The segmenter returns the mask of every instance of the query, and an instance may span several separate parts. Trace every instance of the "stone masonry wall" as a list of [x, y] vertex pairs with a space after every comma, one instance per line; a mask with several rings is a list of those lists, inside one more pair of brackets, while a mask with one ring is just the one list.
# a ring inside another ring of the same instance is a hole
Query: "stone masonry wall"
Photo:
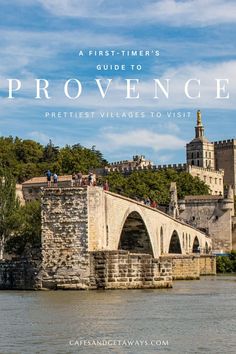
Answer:
[[40, 284], [38, 284], [38, 279], [37, 277], [39, 269], [38, 264], [34, 264], [30, 262], [26, 259], [22, 259], [20, 260], [10, 260], [0, 261], [0, 290], [30, 290], [40, 288]]
[[232, 219], [232, 249], [235, 250], [236, 250], [236, 216], [233, 216]]
[[42, 197], [42, 288], [71, 289], [87, 289], [90, 285], [90, 258], [88, 250], [88, 234], [87, 189], [77, 188], [63, 188], [63, 190], [54, 188], [52, 189], [44, 189]]
[[173, 253], [171, 256], [172, 262], [173, 280], [183, 280], [198, 279], [200, 278], [200, 274], [199, 257], [195, 256], [173, 255]]
[[94, 279], [94, 287], [102, 289], [121, 289], [144, 288], [163, 288], [172, 287], [172, 265], [171, 260], [164, 257], [160, 260], [152, 258], [152, 256], [147, 254], [134, 254], [121, 250], [119, 251], [99, 251], [91, 253], [91, 274]]
[[224, 251], [230, 251], [232, 248], [232, 210], [224, 208], [224, 200], [219, 198], [220, 199], [213, 199], [193, 200], [195, 199], [185, 201], [185, 206], [184, 210], [180, 214], [181, 218], [195, 227], [206, 231], [212, 238], [213, 246], [212, 244], [213, 251], [217, 252]]
[[211, 256], [201, 255], [199, 261], [200, 271], [200, 275], [215, 275], [216, 273], [216, 258], [215, 256]]

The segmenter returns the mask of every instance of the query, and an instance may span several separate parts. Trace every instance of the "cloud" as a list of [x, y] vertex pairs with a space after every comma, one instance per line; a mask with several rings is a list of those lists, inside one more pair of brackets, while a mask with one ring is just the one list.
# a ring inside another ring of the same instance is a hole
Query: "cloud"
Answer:
[[231, 0], [184, 0], [180, 1], [174, 0], [150, 0], [146, 1], [138, 0], [130, 0], [129, 2], [122, 0], [113, 2], [109, 0], [63, 0], [38, 0], [39, 3], [48, 11], [54, 15], [59, 16], [67, 17], [90, 18], [103, 20], [103, 24], [122, 25], [128, 25], [137, 24], [141, 21], [147, 20], [164, 24], [168, 26], [206, 26], [218, 24], [233, 23], [236, 21], [236, 3]]
[[[150, 116], [150, 112], [156, 112], [162, 110], [199, 109], [197, 108], [223, 109], [230, 110], [236, 108], [236, 61], [222, 62], [224, 63], [208, 64], [182, 65], [166, 70], [162, 76], [158, 77], [153, 74], [153, 78], [140, 78], [140, 82], [136, 86], [136, 90], [140, 95], [140, 99], [126, 99], [127, 90], [125, 78], [114, 78], [107, 91], [107, 95], [103, 100], [94, 78], [89, 81], [81, 79], [81, 83], [83, 88], [81, 96], [77, 99], [73, 100], [68, 99], [64, 93], [64, 85], [67, 80], [49, 80], [49, 86], [48, 90], [51, 100], [42, 99], [40, 100], [34, 99], [36, 93], [35, 78], [32, 76], [22, 80], [22, 89], [17, 93], [17, 97], [13, 102], [8, 99], [1, 99], [1, 107], [16, 109], [22, 107], [37, 107], [42, 110], [53, 111], [93, 111], [98, 114], [101, 112], [132, 112], [141, 111], [146, 112], [146, 116]], [[155, 89], [154, 78], [159, 78], [161, 82], [165, 85], [166, 79], [170, 79], [169, 99], [159, 90], [159, 98], [154, 100]], [[229, 99], [216, 99], [217, 89], [216, 79], [228, 79], [230, 83], [226, 84], [226, 94], [229, 93]], [[190, 95], [197, 95], [200, 90], [201, 98], [191, 99], [187, 98], [184, 90], [186, 82], [190, 79], [195, 79], [200, 80], [200, 87], [196, 82], [192, 82], [189, 89]], [[6, 81], [2, 80], [2, 87], [6, 87]], [[106, 87], [107, 82], [105, 80], [102, 87]], [[169, 130], [174, 129], [177, 127], [171, 126]]]
[[29, 132], [28, 135], [31, 139], [35, 140], [43, 144], [47, 144], [51, 138], [45, 134], [39, 131], [31, 131], [33, 132]]
[[50, 76], [54, 73], [62, 70], [63, 64], [73, 59], [76, 66], [78, 58], [77, 52], [81, 49], [87, 48], [88, 44], [93, 48], [107, 48], [121, 46], [129, 46], [132, 42], [132, 38], [125, 35], [113, 34], [96, 33], [92, 30], [85, 30], [59, 31], [55, 32], [51, 31], [35, 31], [0, 29], [1, 42], [0, 45], [1, 57], [0, 70], [1, 76], [6, 75], [14, 75], [18, 77], [24, 77], [34, 72], [49, 73]]
[[151, 131], [147, 129], [135, 129], [137, 130], [120, 132], [108, 131], [106, 130], [102, 132], [98, 142], [94, 144], [101, 150], [105, 152], [109, 151], [114, 151], [127, 148], [136, 148], [134, 147], [143, 148], [150, 148], [155, 151], [168, 150], [174, 150], [182, 149], [185, 145], [185, 141], [181, 139], [174, 135], [168, 134], [162, 134]]

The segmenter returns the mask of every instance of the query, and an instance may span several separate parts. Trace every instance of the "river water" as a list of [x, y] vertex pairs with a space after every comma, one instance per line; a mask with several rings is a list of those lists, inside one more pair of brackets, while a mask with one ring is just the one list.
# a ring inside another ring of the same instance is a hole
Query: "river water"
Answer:
[[236, 275], [230, 276], [203, 277], [198, 281], [175, 281], [173, 289], [151, 290], [74, 291], [0, 291], [0, 354], [57, 353], [156, 353], [231, 353], [236, 353]]

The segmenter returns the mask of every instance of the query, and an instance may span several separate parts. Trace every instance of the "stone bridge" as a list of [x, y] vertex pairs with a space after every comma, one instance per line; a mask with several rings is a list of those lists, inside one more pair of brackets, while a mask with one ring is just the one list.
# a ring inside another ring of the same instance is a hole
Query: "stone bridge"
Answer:
[[184, 254], [197, 253], [201, 250], [201, 253], [208, 253], [211, 248], [211, 240], [207, 235], [185, 223], [173, 218], [157, 209], [155, 209], [133, 200], [110, 192], [104, 191], [98, 187], [88, 188], [88, 234], [89, 248], [91, 251], [100, 250], [115, 250], [119, 249], [128, 250], [137, 253], [148, 253], [152, 255], [156, 258], [163, 254], [171, 253]]
[[[79, 289], [83, 288], [152, 287], [166, 287], [171, 286], [173, 275], [172, 269], [180, 269], [180, 276], [183, 269], [193, 269], [191, 278], [199, 278], [200, 272], [200, 258], [205, 257], [204, 263], [208, 256], [203, 254], [210, 252], [211, 246], [211, 240], [208, 236], [196, 229], [160, 211], [125, 197], [105, 191], [99, 187], [88, 187], [86, 188], [47, 188], [42, 191], [42, 287], [51, 288]], [[172, 264], [174, 257], [176, 266]], [[200, 249], [202, 256], [198, 256]], [[195, 252], [197, 257], [192, 257]]]
[[180, 279], [199, 279], [200, 275], [216, 274], [216, 262], [215, 257], [208, 253], [211, 248], [211, 239], [203, 233], [184, 223], [167, 215], [160, 211], [130, 199], [105, 191], [97, 186], [86, 188], [47, 188], [42, 191], [41, 205], [42, 209], [42, 247], [38, 249], [32, 249], [25, 258], [0, 261], [0, 289], [104, 289], [165, 288], [172, 287], [173, 280]]

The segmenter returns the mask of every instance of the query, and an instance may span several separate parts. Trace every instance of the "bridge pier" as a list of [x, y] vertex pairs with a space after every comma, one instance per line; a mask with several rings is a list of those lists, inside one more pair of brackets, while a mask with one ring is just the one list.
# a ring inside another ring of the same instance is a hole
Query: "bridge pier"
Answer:
[[127, 251], [117, 250], [119, 251], [99, 251], [91, 253], [92, 268], [91, 269], [91, 277], [94, 277], [95, 288], [108, 289], [126, 289], [149, 288], [165, 288], [172, 287], [172, 262], [170, 258], [154, 259], [151, 255], [138, 253], [134, 254]]

